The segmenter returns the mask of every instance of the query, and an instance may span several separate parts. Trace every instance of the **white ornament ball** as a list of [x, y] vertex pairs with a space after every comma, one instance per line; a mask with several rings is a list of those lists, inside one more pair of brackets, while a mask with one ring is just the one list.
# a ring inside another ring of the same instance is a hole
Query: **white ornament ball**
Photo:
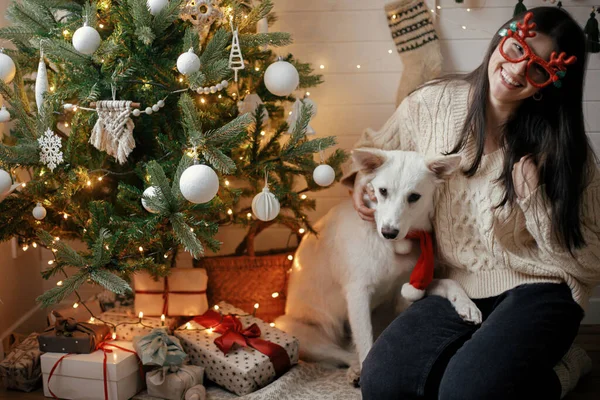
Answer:
[[11, 121], [10, 120], [11, 117], [9, 111], [5, 108], [7, 107], [2, 106], [2, 107], [0, 110], [0, 123]]
[[212, 94], [216, 93], [217, 89], [216, 90], [216, 86], [211, 86], [210, 89], [210, 93], [214, 93]]
[[199, 71], [201, 65], [199, 57], [195, 53], [191, 47], [188, 51], [182, 54], [178, 57], [177, 64], [177, 68], [182, 75], [188, 75], [193, 73]]
[[299, 75], [297, 70], [291, 63], [284, 61], [277, 61], [270, 65], [265, 72], [264, 79], [267, 89], [273, 94], [279, 96], [288, 96], [296, 89], [299, 83]]
[[159, 100], [157, 103], [157, 105], [161, 108], [165, 106], [165, 104], [164, 100]]
[[145, 112], [147, 115], [151, 115], [152, 113], [153, 112], [151, 107], [147, 107], [145, 110]]
[[204, 88], [200, 87], [196, 89], [196, 92], [199, 94], [203, 94], [203, 89]]
[[143, 206], [147, 211], [151, 213], [155, 213], [155, 214], [159, 212], [158, 210], [154, 209], [147, 203], [144, 197], [151, 198], [155, 197], [160, 195], [160, 191], [158, 187], [154, 186], [151, 186], [144, 190], [143, 195], [141, 202]]
[[100, 34], [92, 27], [88, 26], [84, 24], [84, 26], [76, 30], [73, 36], [72, 41], [74, 48], [81, 53], [88, 55], [93, 54], [98, 48], [100, 46], [101, 40]]
[[147, 0], [147, 6], [149, 10], [152, 15], [156, 15], [157, 14], [168, 5], [168, 0]]
[[270, 221], [277, 217], [280, 211], [280, 204], [278, 200], [274, 194], [270, 192], [269, 187], [264, 187], [262, 192], [257, 194], [254, 198], [252, 202], [252, 209], [254, 214], [259, 220], [266, 221]]
[[210, 92], [210, 88], [208, 87], [204, 87], [203, 92], [205, 94], [209, 94]]
[[222, 90], [223, 89], [223, 85], [220, 83], [215, 86], [218, 91]]
[[0, 53], [0, 77], [6, 84], [10, 83], [13, 79], [16, 73], [16, 66], [14, 62], [11, 57], [4, 53]]
[[160, 110], [160, 106], [159, 108], [158, 104], [156, 104], [152, 106], [152, 110], [155, 112], [158, 112]]
[[45, 208], [43, 207], [41, 203], [37, 203], [36, 207], [33, 209], [32, 213], [35, 219], [40, 220], [44, 219], [46, 216], [47, 212]]
[[313, 176], [314, 181], [320, 186], [325, 187], [330, 185], [334, 182], [335, 178], [335, 173], [334, 169], [330, 166], [326, 164], [323, 164], [314, 169]]
[[141, 115], [141, 111], [138, 109], [134, 109], [132, 112], [133, 115], [137, 117]]
[[10, 175], [7, 171], [3, 170], [0, 169], [0, 197], [1, 197], [7, 194], [10, 190], [12, 186], [12, 179]]
[[215, 171], [211, 168], [205, 165], [192, 165], [183, 172], [180, 178], [180, 190], [184, 198], [193, 203], [198, 204], [207, 203], [215, 197], [219, 188], [219, 180]]
[[222, 80], [221, 84], [224, 88], [228, 87], [229, 83], [227, 80]]

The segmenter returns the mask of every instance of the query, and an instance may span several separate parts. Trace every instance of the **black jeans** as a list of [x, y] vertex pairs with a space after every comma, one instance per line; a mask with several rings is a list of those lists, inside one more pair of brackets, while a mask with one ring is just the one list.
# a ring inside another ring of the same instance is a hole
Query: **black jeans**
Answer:
[[566, 284], [541, 283], [521, 285], [496, 297], [474, 300], [483, 314], [484, 322], [478, 326], [464, 323], [446, 298], [431, 295], [414, 303], [388, 326], [377, 340], [362, 366], [361, 389], [364, 400], [407, 399], [476, 400], [559, 399], [561, 392], [560, 383], [552, 368], [569, 349], [577, 333], [583, 314], [581, 307], [574, 301]]

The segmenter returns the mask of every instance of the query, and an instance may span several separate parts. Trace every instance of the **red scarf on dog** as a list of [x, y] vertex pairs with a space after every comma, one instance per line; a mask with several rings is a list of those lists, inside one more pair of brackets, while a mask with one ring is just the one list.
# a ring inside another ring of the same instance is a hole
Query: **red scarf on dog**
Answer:
[[409, 284], [419, 290], [425, 290], [432, 281], [433, 280], [434, 264], [434, 254], [432, 238], [431, 234], [429, 232], [421, 231], [412, 231], [405, 237], [408, 239], [419, 239], [421, 249], [421, 253], [416, 265], [411, 274]]

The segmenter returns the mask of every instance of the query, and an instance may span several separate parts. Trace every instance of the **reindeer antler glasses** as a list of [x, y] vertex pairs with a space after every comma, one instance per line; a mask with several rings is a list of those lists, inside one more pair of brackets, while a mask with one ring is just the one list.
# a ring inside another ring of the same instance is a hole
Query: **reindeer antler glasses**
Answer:
[[502, 29], [498, 34], [504, 37], [501, 42], [499, 48], [501, 54], [508, 62], [517, 63], [528, 60], [526, 68], [526, 78], [529, 83], [538, 88], [542, 88], [552, 83], [558, 88], [562, 87], [561, 80], [566, 74], [566, 66], [575, 63], [577, 59], [574, 55], [566, 59], [566, 55], [563, 51], [559, 54], [552, 52], [548, 62], [536, 55], [525, 41], [526, 38], [536, 36], [536, 32], [531, 31], [536, 27], [536, 23], [528, 23], [534, 17], [530, 11], [525, 16], [522, 23], [513, 21], [510, 26], [510, 30]]

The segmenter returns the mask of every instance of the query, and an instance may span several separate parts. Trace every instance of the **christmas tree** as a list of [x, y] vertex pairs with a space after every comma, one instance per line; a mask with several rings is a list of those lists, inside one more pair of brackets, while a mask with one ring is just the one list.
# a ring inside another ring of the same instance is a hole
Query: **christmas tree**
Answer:
[[[179, 251], [186, 251], [201, 259], [207, 248], [217, 252], [220, 244], [214, 237], [221, 225], [242, 224], [249, 234], [239, 248], [243, 250], [254, 235], [277, 222], [299, 231], [315, 232], [305, 213], [316, 206], [304, 193], [324, 189], [314, 181], [315, 155], [335, 144], [334, 137], [307, 138], [307, 125], [316, 111], [311, 100], [297, 100], [293, 94], [321, 83], [321, 76], [290, 55], [278, 61], [274, 50], [291, 42], [289, 33], [265, 31], [274, 20], [271, 0], [249, 2], [234, 0], [20, 0], [12, 2], [6, 14], [13, 24], [0, 30], [0, 37], [15, 45], [0, 55], [0, 90], [6, 109], [0, 110], [0, 120], [13, 122], [0, 147], [0, 242], [16, 236], [22, 248], [43, 246], [51, 250], [55, 258], [42, 275], [46, 278], [59, 274], [65, 277], [63, 284], [48, 291], [37, 299], [47, 306], [63, 300], [88, 281], [119, 294], [128, 291], [131, 274], [144, 270], [158, 276], [167, 274]], [[338, 149], [322, 162], [333, 168], [325, 171], [324, 186], [340, 176], [340, 166], [348, 156]], [[75, 251], [64, 239], [81, 240], [88, 250]], [[288, 119], [287, 106], [296, 101], [295, 111]], [[245, 201], [257, 195], [254, 211]], [[67, 277], [65, 267], [74, 267], [76, 272]], [[29, 176], [26, 184], [16, 177]]]

